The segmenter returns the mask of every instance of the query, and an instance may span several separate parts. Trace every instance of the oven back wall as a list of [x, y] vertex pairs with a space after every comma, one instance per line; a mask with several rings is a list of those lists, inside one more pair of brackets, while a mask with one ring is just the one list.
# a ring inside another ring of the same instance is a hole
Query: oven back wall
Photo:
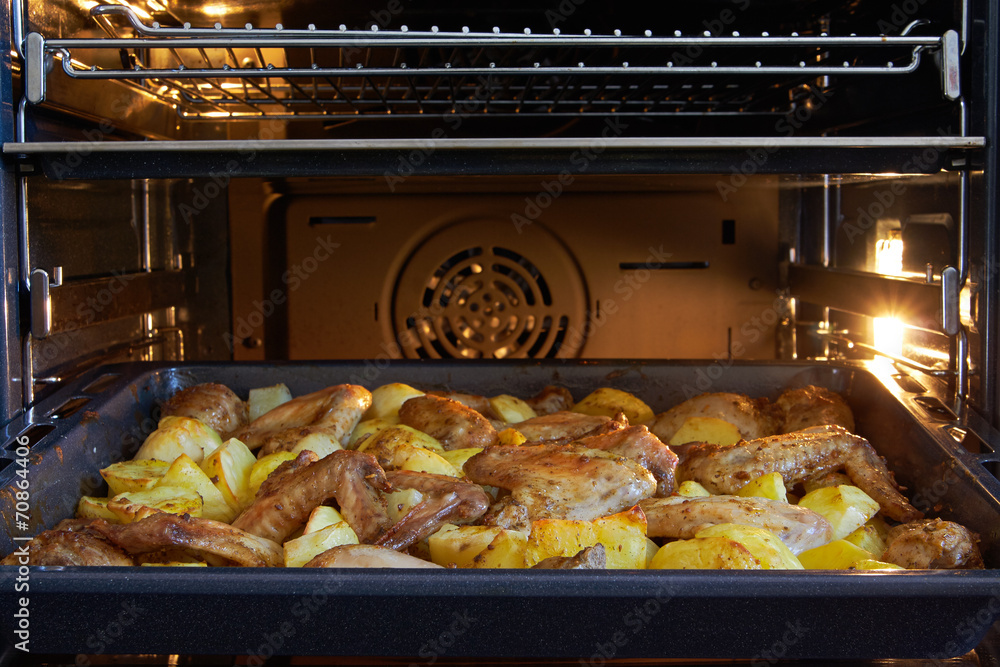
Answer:
[[406, 194], [344, 193], [342, 184], [311, 182], [274, 184], [254, 200], [246, 183], [234, 212], [243, 223], [265, 208], [258, 225], [242, 228], [254, 236], [233, 244], [234, 354], [237, 359], [274, 359], [579, 357], [594, 358], [773, 358], [780, 307], [774, 308], [778, 290], [778, 197], [775, 179], [760, 178], [722, 199], [715, 177], [676, 177], [656, 182], [613, 183], [579, 179], [561, 188], [557, 177], [467, 183], [462, 179], [407, 189]]

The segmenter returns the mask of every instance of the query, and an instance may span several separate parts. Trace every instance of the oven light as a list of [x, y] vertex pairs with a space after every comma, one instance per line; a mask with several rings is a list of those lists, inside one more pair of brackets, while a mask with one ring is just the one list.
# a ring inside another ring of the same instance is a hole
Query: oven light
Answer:
[[[898, 276], [903, 275], [903, 245], [900, 229], [894, 229], [888, 231], [888, 238], [878, 240], [876, 244], [876, 254], [875, 258], [876, 270], [879, 274]], [[873, 326], [874, 340], [874, 347], [881, 352], [893, 356], [902, 356], [904, 325], [901, 321], [893, 317], [874, 318]]]
[[230, 11], [230, 7], [225, 4], [210, 4], [203, 6], [201, 11], [206, 15], [211, 16], [222, 16], [226, 14]]
[[146, 3], [150, 10], [154, 12], [167, 12], [166, 8], [156, 0], [146, 0]]
[[874, 346], [878, 351], [890, 356], [900, 357], [902, 356], [904, 325], [901, 321], [895, 318], [875, 318], [873, 323], [874, 335]]

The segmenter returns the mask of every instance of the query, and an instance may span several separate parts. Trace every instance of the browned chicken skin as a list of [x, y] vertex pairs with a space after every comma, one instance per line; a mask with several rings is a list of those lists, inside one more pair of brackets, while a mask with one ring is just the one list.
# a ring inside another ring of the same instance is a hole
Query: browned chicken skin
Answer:
[[398, 522], [392, 526], [376, 541], [376, 545], [398, 550], [404, 549], [435, 532], [445, 523], [461, 524], [474, 522], [489, 509], [490, 498], [480, 485], [465, 482], [453, 477], [422, 472], [402, 471], [386, 472], [387, 479], [394, 489], [414, 489], [424, 494], [424, 500], [417, 504]]
[[984, 567], [982, 558], [978, 547], [978, 536], [960, 524], [939, 519], [931, 519], [903, 524], [890, 529], [886, 540], [887, 547], [881, 560], [899, 565], [908, 569], [980, 569]]
[[510, 425], [521, 433], [530, 443], [567, 444], [584, 436], [612, 431], [624, 428], [628, 425], [623, 415], [619, 421], [606, 416], [597, 416], [571, 412], [559, 411]]
[[583, 549], [574, 556], [565, 557], [555, 556], [544, 559], [533, 566], [533, 569], [606, 569], [606, 552], [602, 543]]
[[127, 553], [107, 539], [104, 535], [93, 527], [93, 522], [88, 520], [85, 525], [63, 526], [64, 522], [52, 530], [44, 531], [0, 561], [0, 565], [93, 566], [134, 566], [134, 561]]
[[794, 554], [828, 543], [833, 535], [833, 528], [829, 521], [821, 515], [807, 508], [762, 498], [725, 495], [702, 497], [684, 497], [654, 498], [642, 500], [639, 504], [647, 518], [647, 535], [651, 537], [663, 537], [683, 539], [693, 538], [703, 528], [724, 523], [733, 523], [761, 527], [775, 533]]
[[835, 425], [811, 430], [746, 441], [727, 447], [710, 444], [700, 444], [689, 448], [677, 469], [678, 480], [696, 480], [715, 494], [734, 494], [751, 479], [767, 473], [778, 472], [788, 486], [833, 470], [843, 469], [853, 482], [879, 504], [886, 515], [898, 521], [911, 521], [922, 518], [923, 514], [912, 506], [900, 492], [885, 463], [866, 440]]
[[[271, 540], [280, 544], [295, 530], [306, 522], [311, 511], [328, 499], [335, 498], [346, 521], [355, 531], [362, 542], [373, 542], [389, 527], [389, 521], [384, 501], [377, 492], [392, 490], [383, 471], [371, 454], [350, 450], [339, 450], [323, 458], [283, 473], [278, 470], [261, 487], [254, 501], [233, 523], [235, 527]], [[306, 461], [315, 456], [312, 452], [302, 452], [298, 457]]]
[[504, 421], [500, 415], [495, 411], [487, 397], [479, 395], [457, 392], [433, 391], [429, 391], [425, 394], [442, 398], [447, 398], [458, 402], [474, 410], [489, 421], [495, 428]]
[[204, 383], [184, 389], [174, 394], [162, 407], [161, 416], [182, 416], [200, 420], [223, 436], [238, 430], [248, 424], [248, 407], [229, 387], [215, 383]]
[[249, 567], [279, 566], [283, 565], [284, 553], [280, 544], [218, 521], [184, 515], [180, 516], [164, 512], [155, 512], [140, 520], [126, 524], [109, 524], [102, 520], [95, 520], [94, 528], [120, 547], [133, 554], [138, 554], [159, 551], [169, 547], [179, 547], [219, 557], [233, 565]]
[[417, 429], [437, 439], [446, 450], [476, 447], [482, 448], [497, 444], [497, 432], [491, 423], [475, 410], [455, 400], [431, 395], [425, 395], [406, 400], [399, 409], [399, 418], [402, 423]]
[[669, 410], [656, 416], [649, 428], [659, 439], [668, 444], [689, 417], [715, 418], [733, 424], [739, 431], [742, 438], [747, 440], [768, 436], [778, 432], [782, 421], [782, 414], [765, 399], [753, 399], [741, 394], [720, 392], [702, 394], [680, 403]]
[[840, 426], [853, 433], [855, 429], [855, 423], [851, 409], [840, 395], [825, 388], [811, 385], [803, 388], [788, 390], [781, 395], [776, 402], [783, 414], [783, 424], [780, 433], [788, 433], [816, 426], [831, 425]]
[[538, 394], [525, 400], [529, 406], [539, 415], [545, 415], [557, 412], [570, 410], [575, 403], [572, 395], [569, 390], [563, 387], [548, 385], [541, 390]]
[[519, 531], [530, 535], [531, 529], [531, 521], [526, 507], [517, 502], [512, 496], [508, 495], [501, 498], [491, 506], [483, 518], [484, 525]]
[[366, 410], [371, 406], [372, 397], [368, 389], [355, 385], [345, 384], [328, 387], [322, 390], [294, 398], [262, 415], [247, 426], [233, 434], [252, 450], [260, 447], [259, 457], [278, 451], [291, 451], [300, 440], [309, 435], [316, 433], [327, 435], [339, 444], [352, 432]]
[[656, 481], [650, 472], [634, 461], [602, 451], [570, 445], [536, 445], [532, 446], [502, 446], [490, 447], [470, 458], [464, 465], [465, 474], [474, 482], [510, 490], [512, 499], [525, 506], [532, 520], [550, 518], [590, 520], [627, 509], [655, 492]]
[[587, 436], [576, 440], [574, 444], [588, 448], [597, 449], [624, 456], [637, 462], [652, 473], [657, 482], [656, 496], [663, 497], [669, 496], [675, 489], [675, 471], [678, 461], [677, 456], [643, 425], [635, 425], [597, 435]]

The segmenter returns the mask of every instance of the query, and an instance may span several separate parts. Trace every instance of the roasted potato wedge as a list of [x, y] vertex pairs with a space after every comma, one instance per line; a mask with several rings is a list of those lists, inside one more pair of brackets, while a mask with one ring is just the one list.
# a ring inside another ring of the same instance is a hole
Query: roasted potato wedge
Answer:
[[189, 487], [158, 486], [147, 490], [123, 493], [111, 498], [107, 505], [108, 509], [116, 515], [121, 523], [128, 523], [148, 515], [149, 511], [162, 511], [180, 515], [187, 514], [194, 517], [202, 516], [203, 501], [200, 495]]
[[372, 389], [372, 404], [363, 416], [364, 420], [380, 418], [392, 418], [398, 420], [398, 411], [403, 402], [411, 398], [424, 395], [426, 393], [411, 386], [401, 383], [391, 383]]
[[777, 472], [773, 472], [762, 475], [751, 480], [737, 492], [737, 495], [744, 497], [760, 497], [772, 500], [784, 502], [788, 502], [786, 489], [781, 474]]
[[233, 438], [228, 440], [204, 459], [200, 466], [223, 496], [227, 503], [238, 512], [254, 501], [249, 486], [250, 474], [257, 459], [241, 440]]
[[636, 506], [628, 510], [592, 521], [597, 541], [605, 546], [607, 569], [644, 569], [646, 562], [646, 532], [647, 524], [645, 514]]
[[729, 569], [752, 570], [763, 569], [760, 561], [741, 543], [723, 536], [714, 536], [670, 542], [659, 549], [649, 562], [648, 569]]
[[108, 504], [112, 498], [100, 498], [88, 496], [82, 496], [77, 506], [76, 517], [86, 519], [103, 519], [111, 523], [121, 523], [120, 517], [108, 508]]
[[153, 487], [163, 475], [169, 467], [169, 462], [150, 459], [117, 462], [100, 470], [101, 477], [107, 482], [109, 489], [109, 496], [114, 496], [124, 492], [145, 490]]
[[712, 537], [721, 536], [738, 542], [746, 547], [760, 563], [762, 569], [803, 569], [803, 565], [776, 534], [763, 528], [738, 524], [719, 524], [705, 528], [696, 533], [696, 537]]
[[592, 522], [556, 519], [533, 520], [526, 548], [526, 567], [531, 567], [544, 559], [556, 556], [573, 557], [583, 549], [597, 544], [598, 538]]
[[643, 401], [630, 393], [617, 389], [604, 387], [596, 390], [574, 405], [570, 411], [589, 415], [614, 417], [620, 412], [624, 413], [630, 424], [641, 424], [651, 421], [654, 416], [652, 409]]
[[262, 484], [267, 478], [278, 466], [287, 461], [294, 460], [297, 455], [288, 451], [274, 452], [259, 459], [253, 464], [248, 481], [248, 490], [251, 500], [256, 497], [257, 492]]
[[435, 563], [446, 567], [452, 564], [460, 568], [473, 567], [474, 559], [491, 544], [504, 529], [496, 527], [482, 526], [458, 526], [451, 524], [446, 524], [428, 538], [431, 561]]
[[849, 485], [838, 485], [818, 488], [806, 494], [800, 499], [798, 504], [813, 510], [827, 518], [833, 526], [834, 532], [833, 540], [843, 539], [871, 519], [880, 509], [879, 504], [858, 487]]
[[710, 417], [689, 417], [671, 437], [667, 444], [673, 446], [694, 442], [703, 442], [725, 446], [733, 445], [741, 440], [742, 436], [738, 428], [734, 425], [721, 419]]
[[348, 544], [359, 544], [358, 536], [345, 520], [337, 523], [329, 525], [314, 532], [305, 533], [301, 536], [284, 542], [285, 567], [301, 567], [310, 561], [316, 556], [336, 546]]
[[170, 464], [181, 454], [187, 454], [195, 463], [199, 463], [210, 453], [223, 444], [217, 432], [199, 420], [180, 416], [169, 416], [161, 419], [156, 430], [148, 436], [133, 459], [139, 460], [154, 459]]
[[799, 560], [806, 569], [850, 569], [856, 562], [877, 559], [877, 555], [871, 553], [854, 544], [842, 539], [838, 539], [819, 547], [799, 553]]
[[200, 495], [203, 501], [201, 516], [205, 518], [228, 523], [234, 520], [239, 512], [226, 501], [223, 494], [201, 468], [187, 454], [182, 454], [171, 464], [154, 489], [160, 487], [179, 487], [188, 488]]
[[538, 416], [535, 410], [523, 400], [508, 394], [502, 394], [489, 399], [489, 404], [497, 414], [507, 423], [515, 423], [534, 418]]
[[687, 480], [680, 483], [678, 487], [677, 494], [681, 496], [690, 497], [704, 497], [712, 495], [704, 486], [697, 482], [692, 480]]
[[248, 403], [249, 419], [251, 422], [267, 412], [291, 400], [293, 396], [287, 386], [283, 382], [272, 386], [252, 389], [248, 393]]
[[522, 532], [503, 529], [487, 547], [474, 557], [471, 567], [476, 568], [524, 568], [527, 544], [527, 536]]

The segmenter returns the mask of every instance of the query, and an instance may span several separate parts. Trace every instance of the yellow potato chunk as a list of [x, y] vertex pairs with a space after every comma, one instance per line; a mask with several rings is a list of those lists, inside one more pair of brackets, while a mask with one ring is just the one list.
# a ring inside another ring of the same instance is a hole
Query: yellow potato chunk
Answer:
[[367, 451], [373, 448], [393, 449], [404, 445], [426, 449], [439, 453], [445, 452], [443, 445], [433, 437], [409, 426], [400, 424], [377, 431], [372, 437], [368, 438], [358, 446], [358, 451]]
[[645, 567], [648, 569], [653, 558], [659, 550], [660, 546], [655, 542], [651, 539], [647, 538], [646, 541], [646, 556]]
[[322, 433], [312, 433], [298, 441], [291, 451], [295, 454], [308, 450], [317, 454], [319, 458], [323, 458], [336, 451], [343, 449], [342, 445], [338, 441], [326, 434]]
[[100, 474], [108, 484], [110, 496], [130, 491], [137, 491], [152, 488], [159, 480], [169, 467], [169, 462], [157, 460], [147, 459], [143, 460], [124, 461], [112, 464], [105, 468], [100, 470]]
[[759, 497], [782, 502], [787, 502], [787, 492], [781, 475], [777, 472], [772, 472], [757, 477], [751, 480], [736, 493], [742, 497]]
[[350, 435], [347, 446], [348, 449], [356, 449], [362, 439], [369, 437], [380, 431], [390, 427], [399, 425], [398, 417], [392, 418], [389, 417], [385, 418], [375, 418], [359, 422]]
[[488, 547], [504, 529], [496, 527], [480, 526], [456, 526], [452, 524], [446, 524], [428, 538], [428, 543], [431, 561], [446, 567], [452, 564], [460, 568], [466, 568], [473, 567], [475, 557]]
[[207, 454], [213, 451], [222, 444], [219, 434], [199, 420], [180, 416], [169, 416], [161, 419], [156, 430], [148, 436], [133, 459], [139, 460], [154, 459], [170, 463], [182, 454], [187, 454], [197, 463], [201, 462]]
[[474, 448], [463, 448], [445, 451], [440, 453], [440, 456], [450, 463], [457, 470], [461, 472], [466, 461], [473, 456], [481, 452], [482, 448]]
[[238, 512], [227, 503], [222, 493], [200, 467], [187, 454], [182, 454], [171, 464], [154, 489], [160, 487], [181, 487], [188, 488], [202, 497], [203, 503], [201, 516], [205, 518], [229, 523], [236, 518]]
[[344, 521], [343, 516], [335, 509], [329, 506], [319, 505], [311, 511], [305, 527], [303, 529], [303, 534], [307, 534], [315, 532], [327, 527]]
[[474, 557], [471, 567], [476, 568], [524, 568], [527, 544], [527, 537], [523, 532], [503, 529], [484, 550]]
[[538, 416], [535, 410], [523, 400], [508, 394], [502, 394], [489, 399], [490, 405], [497, 414], [507, 423], [516, 423], [537, 417]]
[[803, 488], [807, 493], [820, 488], [842, 485], [853, 485], [852, 480], [846, 475], [840, 472], [831, 472], [820, 476], [808, 479], [803, 482]]
[[880, 556], [885, 552], [886, 546], [885, 540], [881, 537], [877, 528], [869, 523], [866, 523], [845, 537], [845, 540], [860, 547], [866, 551], [876, 556]]
[[742, 436], [738, 428], [734, 425], [721, 419], [708, 417], [689, 417], [670, 439], [668, 445], [680, 445], [692, 442], [703, 442], [727, 446], [735, 444], [741, 440]]
[[363, 416], [364, 420], [379, 418], [398, 418], [398, 411], [403, 402], [412, 398], [424, 395], [424, 392], [402, 383], [391, 383], [372, 389], [372, 405]]
[[[378, 458], [387, 469], [398, 469], [446, 475], [454, 477], [461, 477], [463, 473], [442, 456], [445, 450], [425, 448], [426, 439], [440, 447], [440, 443], [431, 437], [404, 426], [396, 426], [381, 431], [363, 441], [357, 450], [370, 453]], [[419, 434], [422, 438], [413, 434]]]
[[734, 540], [720, 536], [673, 541], [665, 545], [657, 551], [648, 565], [648, 569], [729, 569], [756, 570], [763, 569], [760, 561], [742, 544]]
[[876, 515], [867, 521], [865, 525], [872, 527], [883, 542], [886, 542], [888, 538], [889, 527], [881, 516]]
[[424, 500], [424, 495], [415, 489], [400, 489], [383, 495], [386, 501], [388, 515], [391, 521], [395, 523], [402, 519], [415, 506]]
[[871, 560], [875, 558], [873, 554], [843, 539], [839, 539], [818, 547], [799, 553], [799, 560], [806, 569], [848, 569], [856, 562], [864, 560]]
[[583, 549], [598, 544], [598, 538], [593, 523], [589, 521], [581, 521], [556, 519], [533, 520], [531, 533], [528, 539], [526, 553], [526, 567], [530, 567], [547, 558], [556, 556], [573, 557]]
[[157, 510], [180, 515], [187, 514], [194, 517], [201, 517], [203, 502], [201, 496], [192, 489], [185, 487], [158, 486], [151, 489], [120, 494], [112, 498], [107, 505], [108, 509], [115, 514], [121, 523], [128, 523], [148, 515], [149, 510]]
[[654, 415], [650, 407], [640, 399], [630, 393], [617, 389], [604, 387], [596, 390], [574, 405], [571, 411], [589, 415], [615, 417], [618, 412], [623, 412], [628, 419], [630, 424], [641, 424], [651, 421]]
[[230, 507], [238, 512], [254, 501], [250, 491], [249, 480], [252, 469], [257, 459], [241, 440], [233, 438], [228, 440], [204, 459], [201, 464], [201, 468], [219, 490]]
[[284, 542], [285, 567], [301, 567], [318, 555], [334, 547], [349, 544], [359, 544], [359, 540], [355, 532], [345, 520], [335, 524], [329, 525], [317, 531], [304, 534], [300, 537]]
[[283, 382], [275, 385], [267, 387], [251, 389], [248, 396], [248, 409], [250, 422], [255, 420], [262, 415], [292, 399], [292, 395], [287, 386]]
[[521, 432], [513, 428], [507, 428], [498, 432], [498, 444], [510, 446], [519, 446], [525, 443], [527, 439]]
[[82, 496], [77, 506], [76, 517], [86, 519], [103, 519], [111, 523], [120, 523], [121, 521], [118, 515], [113, 512], [108, 508], [109, 498], [101, 498], [86, 496]]
[[712, 495], [704, 486], [697, 482], [692, 480], [688, 480], [680, 483], [678, 487], [677, 494], [686, 497], [706, 497]]
[[297, 455], [287, 451], [282, 451], [269, 454], [259, 459], [253, 464], [248, 481], [248, 490], [251, 500], [256, 497], [260, 487], [267, 478], [278, 466], [287, 461], [295, 459]]
[[761, 564], [762, 569], [803, 569], [803, 565], [777, 535], [770, 531], [759, 527], [728, 523], [729, 524], [719, 524], [705, 528], [696, 533], [696, 537], [714, 537], [719, 536], [728, 538], [738, 542], [747, 548]]
[[854, 562], [850, 567], [850, 569], [861, 570], [901, 570], [906, 568], [895, 564], [872, 559], [865, 559]]
[[647, 524], [645, 515], [639, 507], [635, 506], [629, 510], [596, 519], [592, 521], [597, 541], [605, 547], [607, 569], [644, 569], [646, 562], [646, 532]]
[[804, 495], [797, 504], [813, 510], [827, 518], [833, 526], [833, 540], [840, 540], [850, 534], [874, 516], [880, 509], [879, 504], [858, 487], [847, 485], [840, 485], [819, 488]]

